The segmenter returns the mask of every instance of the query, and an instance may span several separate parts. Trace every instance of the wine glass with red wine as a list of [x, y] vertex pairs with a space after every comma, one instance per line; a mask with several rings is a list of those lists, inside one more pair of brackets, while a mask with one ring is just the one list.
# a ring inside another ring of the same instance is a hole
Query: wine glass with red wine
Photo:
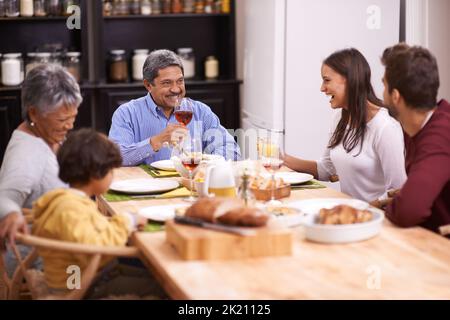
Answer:
[[191, 122], [193, 115], [193, 101], [189, 98], [184, 98], [180, 101], [182, 102], [177, 106], [175, 108], [174, 114], [177, 121], [181, 124], [185, 126], [186, 126]]
[[181, 161], [184, 167], [188, 170], [189, 174], [190, 186], [190, 197], [184, 200], [190, 202], [195, 202], [196, 198], [193, 195], [193, 172], [197, 167], [200, 163], [202, 159], [202, 143], [201, 139], [195, 138], [188, 135], [183, 141], [181, 147], [182, 152], [181, 153]]
[[267, 171], [269, 171], [271, 175], [271, 200], [266, 203], [269, 205], [280, 205], [281, 201], [275, 200], [275, 194], [274, 194], [276, 186], [275, 175], [276, 171], [280, 169], [284, 161], [284, 137], [282, 132], [270, 131], [267, 137], [258, 141], [259, 142], [258, 149], [258, 154], [259, 154], [261, 163]]

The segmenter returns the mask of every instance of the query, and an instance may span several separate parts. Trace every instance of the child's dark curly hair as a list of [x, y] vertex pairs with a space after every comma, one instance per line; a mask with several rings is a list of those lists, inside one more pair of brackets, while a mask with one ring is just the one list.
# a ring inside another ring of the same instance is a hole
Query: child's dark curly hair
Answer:
[[62, 181], [72, 185], [85, 185], [92, 179], [101, 179], [105, 177], [111, 169], [120, 167], [122, 163], [122, 158], [118, 146], [107, 138], [107, 136], [92, 129], [84, 128], [71, 133], [61, 147], [57, 155], [57, 159], [60, 167], [59, 177]]

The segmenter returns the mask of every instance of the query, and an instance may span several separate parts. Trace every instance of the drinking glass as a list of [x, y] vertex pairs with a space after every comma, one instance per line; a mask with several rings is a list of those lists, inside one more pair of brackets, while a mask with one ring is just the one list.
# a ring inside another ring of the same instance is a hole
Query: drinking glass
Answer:
[[184, 200], [190, 202], [195, 202], [196, 198], [193, 196], [193, 172], [197, 167], [200, 163], [202, 159], [202, 140], [188, 135], [183, 141], [181, 145], [181, 161], [184, 167], [188, 170], [189, 174], [190, 186], [190, 197]]
[[[174, 115], [176, 119], [179, 123], [185, 127], [191, 122], [193, 115], [193, 103], [191, 99], [187, 98], [180, 98], [177, 102], [175, 107], [174, 108]], [[175, 149], [176, 148], [181, 148], [182, 138], [180, 138], [179, 141], [174, 144]], [[179, 150], [180, 152], [183, 150]]]
[[19, 16], [20, 12], [19, 5], [19, 0], [5, 0], [5, 15], [8, 17], [15, 17]]
[[270, 172], [271, 176], [272, 185], [271, 186], [271, 200], [266, 203], [269, 205], [280, 205], [281, 201], [275, 200], [275, 187], [276, 189], [275, 175], [276, 171], [280, 169], [283, 163], [284, 155], [284, 137], [282, 132], [270, 131], [267, 137], [263, 139], [259, 139], [258, 144], [258, 152], [260, 159], [261, 163], [264, 167], [264, 168]]
[[176, 120], [181, 124], [185, 126], [186, 126], [191, 122], [193, 115], [193, 101], [189, 98], [182, 98], [180, 102], [175, 108], [174, 113]]

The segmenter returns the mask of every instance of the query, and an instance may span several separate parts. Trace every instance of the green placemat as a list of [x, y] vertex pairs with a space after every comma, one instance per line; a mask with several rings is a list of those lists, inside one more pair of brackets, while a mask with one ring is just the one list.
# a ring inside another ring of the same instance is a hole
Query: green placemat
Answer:
[[165, 225], [160, 223], [152, 222], [148, 222], [146, 226], [144, 227], [143, 231], [146, 232], [157, 232], [165, 230]]
[[179, 188], [169, 191], [165, 193], [153, 195], [133, 195], [123, 194], [109, 190], [108, 192], [103, 195], [105, 199], [109, 202], [116, 202], [123, 201], [138, 200], [159, 199], [182, 198], [190, 196], [190, 191], [184, 187], [179, 187]]
[[291, 189], [293, 190], [312, 189], [318, 189], [325, 188], [327, 187], [316, 180], [314, 179], [305, 183], [297, 185], [291, 185]]
[[143, 164], [142, 164], [138, 166], [143, 169], [146, 173], [150, 174], [152, 177], [157, 178], [177, 177], [181, 177], [180, 176], [178, 172], [170, 171], [166, 171], [157, 169], [149, 165]]

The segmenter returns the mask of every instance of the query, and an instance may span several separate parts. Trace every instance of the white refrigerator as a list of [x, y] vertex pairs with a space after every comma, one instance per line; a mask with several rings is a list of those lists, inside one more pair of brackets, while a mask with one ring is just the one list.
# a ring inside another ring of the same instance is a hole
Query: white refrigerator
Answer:
[[[286, 152], [302, 158], [314, 160], [320, 157], [328, 142], [332, 121], [336, 111], [332, 111], [329, 105], [329, 98], [320, 92], [321, 80], [320, 68], [323, 60], [334, 51], [349, 47], [354, 47], [361, 51], [370, 64], [372, 72], [372, 84], [381, 99], [383, 88], [381, 80], [384, 70], [379, 59], [383, 50], [399, 41], [400, 15], [400, 0], [241, 0], [245, 10], [244, 33], [244, 75], [242, 113], [242, 129], [257, 128], [284, 131]], [[246, 146], [244, 156], [254, 158], [256, 151], [252, 146]]]

